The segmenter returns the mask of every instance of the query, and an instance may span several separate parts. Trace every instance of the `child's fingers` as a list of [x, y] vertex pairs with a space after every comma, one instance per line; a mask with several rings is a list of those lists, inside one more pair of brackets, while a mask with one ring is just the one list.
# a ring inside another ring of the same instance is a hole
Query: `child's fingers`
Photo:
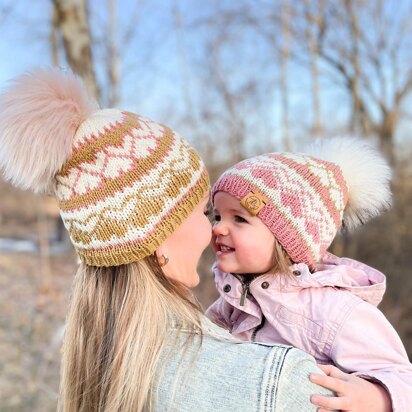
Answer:
[[311, 396], [311, 402], [315, 405], [328, 410], [349, 410], [350, 403], [348, 399], [345, 397], [332, 397], [316, 395]]
[[315, 374], [311, 374], [310, 377], [310, 381], [325, 388], [329, 389], [334, 392], [338, 394], [344, 393], [346, 386], [346, 382], [341, 379], [323, 375]]
[[332, 365], [327, 365], [317, 364], [318, 368], [322, 370], [326, 375], [331, 377], [338, 378], [346, 380], [347, 375], [338, 368]]

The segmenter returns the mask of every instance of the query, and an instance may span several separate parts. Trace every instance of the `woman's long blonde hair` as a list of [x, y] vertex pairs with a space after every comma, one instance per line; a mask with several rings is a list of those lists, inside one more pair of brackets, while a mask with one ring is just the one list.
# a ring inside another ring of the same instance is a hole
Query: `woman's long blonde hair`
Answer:
[[75, 277], [70, 307], [67, 320], [63, 351], [59, 407], [59, 411], [70, 412], [133, 412], [146, 411], [151, 409], [151, 392], [154, 387], [158, 363], [170, 336], [170, 322], [201, 332], [200, 318], [201, 312], [188, 289], [182, 285], [165, 277], [155, 257], [151, 256], [141, 261], [117, 267], [100, 268], [81, 265]]

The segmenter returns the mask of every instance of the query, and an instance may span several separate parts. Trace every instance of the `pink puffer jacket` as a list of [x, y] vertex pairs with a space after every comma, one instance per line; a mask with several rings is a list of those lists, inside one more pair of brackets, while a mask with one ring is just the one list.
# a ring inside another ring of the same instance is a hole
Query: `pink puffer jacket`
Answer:
[[215, 281], [221, 297], [210, 306], [206, 313], [214, 322], [227, 327], [233, 335], [241, 339], [262, 342], [274, 342], [288, 344], [301, 349], [314, 356], [320, 364], [331, 363], [348, 372], [354, 372], [358, 375], [373, 380], [378, 380], [387, 388], [391, 396], [394, 411], [404, 412], [412, 409], [412, 366], [409, 361], [404, 347], [397, 333], [382, 313], [376, 306], [380, 303], [386, 287], [385, 276], [380, 272], [360, 262], [327, 254], [317, 268], [316, 273], [311, 273], [305, 264], [297, 264], [293, 266], [294, 276], [266, 274], [255, 277], [251, 282], [245, 282], [241, 276], [221, 272], [214, 266]]

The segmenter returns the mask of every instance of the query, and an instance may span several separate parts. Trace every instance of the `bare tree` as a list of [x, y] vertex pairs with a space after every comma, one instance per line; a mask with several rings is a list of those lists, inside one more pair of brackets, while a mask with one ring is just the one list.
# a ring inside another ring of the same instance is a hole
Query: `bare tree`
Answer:
[[96, 78], [93, 62], [92, 55], [91, 37], [89, 23], [88, 4], [87, 0], [53, 0], [53, 4], [56, 22], [55, 23], [60, 30], [62, 35], [65, 54], [68, 63], [74, 72], [80, 75], [83, 79], [90, 93], [98, 100], [100, 99], [100, 93]]
[[291, 150], [289, 139], [289, 107], [288, 68], [291, 52], [291, 31], [290, 27], [291, 11], [289, 0], [281, 0], [281, 38], [280, 63], [281, 68], [280, 71], [280, 85], [282, 116], [282, 133], [283, 137], [282, 139], [285, 150]]
[[[319, 25], [313, 23], [312, 19], [317, 17], [311, 12], [311, 7], [313, 7], [313, 3], [308, 0], [304, 0], [304, 7], [303, 12], [304, 16], [303, 23], [305, 27], [304, 30], [307, 41], [309, 51], [310, 69], [310, 73], [312, 89], [312, 105], [314, 114], [313, 119], [312, 131], [315, 136], [319, 136], [323, 133], [323, 128], [321, 116], [321, 111], [320, 88], [319, 80], [320, 76], [319, 65], [319, 52], [316, 40], [317, 36], [317, 30], [319, 30]], [[317, 7], [323, 11], [325, 0], [319, 0]]]
[[108, 0], [108, 27], [107, 34], [108, 32], [107, 53], [108, 55], [107, 60], [107, 76], [109, 80], [108, 84], [110, 89], [110, 93], [108, 101], [109, 106], [113, 107], [117, 105], [119, 101], [119, 95], [118, 90], [120, 78], [120, 63], [117, 45], [117, 25], [116, 0]]
[[[223, 35], [216, 38], [208, 47], [208, 54], [210, 57], [210, 65], [208, 65], [208, 78], [207, 83], [209, 88], [213, 88], [214, 93], [214, 97], [220, 104], [222, 108], [219, 116], [221, 121], [225, 124], [225, 133], [226, 137], [220, 136], [217, 138], [221, 143], [224, 138], [231, 149], [229, 158], [233, 162], [238, 162], [243, 156], [244, 142], [246, 138], [245, 125], [240, 112], [240, 108], [246, 91], [241, 88], [239, 89], [231, 88], [228, 78], [228, 74], [225, 70], [221, 56], [222, 48], [225, 43], [225, 36]], [[206, 111], [210, 111], [205, 107]]]
[[183, 16], [180, 10], [177, 0], [173, 0], [172, 5], [172, 10], [175, 33], [176, 33], [177, 49], [180, 73], [182, 94], [185, 106], [184, 120], [192, 124], [195, 119], [193, 112], [193, 104], [191, 94], [191, 84], [189, 76], [187, 51], [185, 44], [185, 32], [183, 26]]
[[[317, 41], [320, 56], [335, 72], [342, 80], [352, 99], [353, 108], [352, 125], [354, 129], [359, 128], [363, 134], [377, 134], [381, 145], [393, 164], [395, 160], [394, 143], [394, 136], [399, 123], [400, 111], [405, 100], [412, 90], [412, 64], [410, 59], [405, 63], [404, 57], [408, 55], [404, 39], [411, 38], [412, 32], [409, 22], [412, 17], [412, 6], [401, 1], [395, 9], [390, 9], [383, 0], [355, 2], [351, 0], [346, 0], [338, 3], [330, 3], [317, 21], [321, 26]], [[400, 64], [403, 60], [402, 71]]]
[[[88, 4], [86, 0], [53, 0], [51, 13], [50, 36], [51, 58], [53, 65], [60, 65], [59, 57], [61, 46], [63, 47], [64, 54], [69, 65], [73, 71], [82, 77], [90, 93], [98, 100], [100, 99], [100, 93], [96, 78], [92, 56], [92, 43], [89, 24]], [[38, 219], [39, 223], [40, 245], [40, 251], [42, 258], [43, 265], [47, 271], [47, 261], [46, 256], [49, 256], [48, 242], [49, 232], [43, 216], [39, 214]], [[67, 234], [60, 216], [56, 216], [56, 241], [68, 243]], [[114, 61], [114, 49], [109, 48], [113, 55], [112, 65], [108, 65], [108, 70], [114, 83], [116, 79], [116, 64]], [[38, 200], [43, 206], [48, 199], [42, 198]], [[112, 6], [114, 0], [108, 6]], [[109, 15], [113, 13], [111, 9]]]
[[53, 5], [51, 14], [50, 35], [51, 60], [53, 65], [54, 66], [59, 66], [59, 21], [58, 19], [57, 8]]
[[[326, 80], [335, 87], [341, 87], [351, 99], [351, 114], [348, 125], [348, 129], [363, 135], [375, 135], [389, 158], [393, 164], [395, 160], [394, 137], [398, 128], [403, 106], [412, 89], [412, 58], [411, 54], [412, 24], [412, 4], [406, 1], [399, 1], [395, 9], [390, 2], [366, 0], [342, 0], [331, 2], [321, 0], [298, 2], [289, 2], [285, 0], [278, 0], [269, 7], [262, 6], [258, 11], [248, 2], [243, 2], [244, 7], [237, 14], [236, 22], [255, 29], [274, 50], [273, 64], [279, 63], [280, 69], [279, 87], [281, 95], [288, 95], [282, 98], [283, 116], [282, 124], [284, 129], [288, 129], [288, 122], [293, 121], [293, 112], [288, 101], [291, 92], [286, 90], [286, 76], [290, 77], [289, 68], [306, 66], [311, 79], [312, 89], [310, 93], [314, 113], [313, 129], [317, 135], [322, 128], [321, 121], [320, 79]], [[237, 10], [230, 10], [234, 17]]]

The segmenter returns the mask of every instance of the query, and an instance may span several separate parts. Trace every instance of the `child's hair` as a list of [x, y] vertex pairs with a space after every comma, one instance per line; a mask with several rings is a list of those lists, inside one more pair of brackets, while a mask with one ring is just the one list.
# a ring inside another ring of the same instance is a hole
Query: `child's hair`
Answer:
[[227, 170], [219, 177], [212, 190], [212, 202], [216, 192], [223, 191], [237, 198], [245, 209], [262, 220], [272, 233], [293, 263], [306, 263], [312, 271], [330, 245], [342, 224], [347, 229], [351, 229], [375, 216], [390, 206], [391, 200], [390, 182], [391, 170], [381, 155], [367, 142], [352, 138], [333, 138], [320, 140], [306, 150], [305, 154], [299, 153], [269, 153], [242, 161]]
[[289, 274], [290, 272], [290, 268], [292, 264], [293, 263], [288, 255], [276, 238], [274, 240], [274, 265], [270, 272], [272, 272], [276, 274]]

